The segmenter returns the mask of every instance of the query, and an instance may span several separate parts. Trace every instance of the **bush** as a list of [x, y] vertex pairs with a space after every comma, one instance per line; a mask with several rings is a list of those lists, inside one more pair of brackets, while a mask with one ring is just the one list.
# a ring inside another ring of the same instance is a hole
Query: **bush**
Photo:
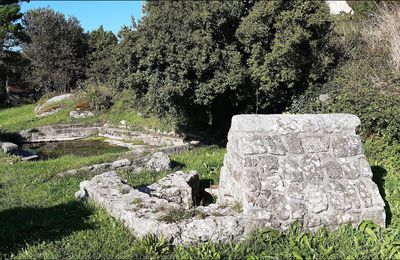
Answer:
[[92, 107], [97, 110], [101, 110], [108, 109], [112, 106], [113, 102], [113, 98], [114, 96], [112, 90], [108, 86], [104, 85], [99, 85], [89, 84], [85, 90], [86, 96], [91, 106]]
[[[366, 30], [372, 28], [363, 22], [359, 22], [347, 21], [350, 23], [347, 27], [349, 31], [345, 31], [341, 40], [342, 46], [347, 54], [341, 62], [340, 66], [336, 69], [328, 82], [321, 87], [314, 87], [307, 90], [306, 92], [294, 99], [289, 109], [289, 112], [296, 113], [350, 113], [355, 114], [360, 117], [361, 123], [360, 132], [364, 140], [373, 136], [380, 136], [384, 135], [393, 140], [400, 140], [400, 91], [399, 87], [400, 79], [400, 74], [393, 65], [390, 56], [390, 52], [371, 51], [370, 42], [366, 41]], [[328, 94], [331, 99], [327, 102], [322, 102], [319, 98], [321, 94]], [[358, 34], [354, 32], [354, 28], [361, 28]], [[353, 41], [354, 45], [346, 44], [345, 41]], [[400, 25], [400, 20], [396, 22]]]
[[[334, 63], [336, 51], [331, 44], [331, 17], [327, 6], [324, 2], [296, 0], [286, 1], [249, 1], [217, 1], [147, 1], [145, 7], [146, 14], [140, 24], [133, 30], [124, 31], [124, 47], [130, 46], [130, 56], [125, 59], [121, 71], [117, 71], [118, 75], [126, 75], [123, 84], [132, 88], [144, 101], [149, 110], [161, 117], [168, 115], [175, 118], [184, 130], [188, 125], [197, 130], [201, 127], [211, 127], [216, 131], [228, 130], [232, 115], [240, 113], [279, 113], [283, 111], [291, 97], [312, 85], [319, 84], [325, 80], [330, 68]], [[131, 46], [125, 41], [131, 41]]]

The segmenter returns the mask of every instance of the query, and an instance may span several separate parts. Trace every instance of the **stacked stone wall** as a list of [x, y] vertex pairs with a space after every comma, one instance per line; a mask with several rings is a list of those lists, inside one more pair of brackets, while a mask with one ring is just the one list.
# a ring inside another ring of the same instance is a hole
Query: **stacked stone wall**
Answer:
[[356, 224], [365, 219], [370, 219], [382, 226], [385, 226], [385, 217], [384, 204], [377, 187], [372, 181], [372, 173], [364, 154], [362, 143], [355, 131], [360, 122], [357, 116], [346, 114], [331, 114], [327, 115], [240, 115], [233, 117], [228, 137], [227, 152], [221, 172], [218, 203], [225, 204], [242, 203], [244, 213], [252, 218], [261, 220], [270, 226], [285, 230], [289, 224], [296, 220], [300, 220], [306, 229], [313, 229], [323, 225], [334, 228], [344, 223], [350, 222]]

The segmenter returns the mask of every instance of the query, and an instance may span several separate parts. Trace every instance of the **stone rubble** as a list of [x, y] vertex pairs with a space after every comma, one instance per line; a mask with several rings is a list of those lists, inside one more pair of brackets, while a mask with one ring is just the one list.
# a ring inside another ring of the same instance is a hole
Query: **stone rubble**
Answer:
[[82, 118], [93, 117], [94, 115], [95, 114], [91, 111], [84, 111], [78, 110], [75, 110], [71, 111], [69, 115], [71, 119], [72, 118]]
[[251, 231], [266, 227], [270, 227], [279, 230], [286, 230], [292, 222], [299, 220], [305, 230], [313, 231], [322, 226], [334, 229], [345, 223], [351, 223], [355, 226], [368, 218], [381, 226], [385, 226], [385, 206], [376, 184], [372, 182], [372, 172], [364, 155], [361, 141], [354, 129], [361, 123], [357, 116], [346, 114], [332, 114], [329, 115], [234, 115], [228, 137], [227, 152], [221, 172], [219, 188], [206, 190], [218, 196], [216, 204], [195, 207], [206, 191], [200, 189], [199, 177], [196, 172], [178, 172], [171, 174], [151, 185], [135, 189], [128, 185], [114, 172], [108, 172], [95, 176], [92, 180], [81, 182], [77, 197], [83, 199], [90, 199], [107, 210], [110, 215], [120, 220], [136, 237], [153, 234], [165, 237], [172, 244], [186, 244], [204, 242], [230, 242], [244, 239]]

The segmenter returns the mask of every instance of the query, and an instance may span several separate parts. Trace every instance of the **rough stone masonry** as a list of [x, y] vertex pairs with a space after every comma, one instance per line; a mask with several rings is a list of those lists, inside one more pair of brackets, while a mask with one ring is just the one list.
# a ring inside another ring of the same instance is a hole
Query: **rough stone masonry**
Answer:
[[238, 115], [233, 117], [228, 137], [227, 153], [224, 159], [224, 165], [221, 171], [218, 204], [230, 204], [238, 201], [242, 203], [244, 213], [252, 219], [265, 221], [270, 226], [280, 229], [284, 229], [295, 220], [300, 220], [306, 229], [314, 229], [322, 225], [335, 228], [344, 223], [350, 222], [356, 225], [367, 218], [382, 226], [385, 226], [385, 205], [379, 193], [378, 187], [372, 180], [372, 171], [365, 157], [360, 137], [354, 132], [361, 123], [357, 116], [349, 114], [321, 114], [319, 115]]
[[363, 220], [369, 219], [382, 226], [386, 225], [384, 203], [375, 184], [371, 181], [372, 173], [364, 154], [361, 140], [355, 133], [355, 128], [361, 123], [357, 116], [346, 114], [333, 114], [329, 115], [234, 115], [228, 137], [228, 144], [220, 179], [219, 188], [209, 192], [218, 196], [217, 204], [195, 207], [202, 193], [200, 189], [199, 177], [196, 172], [176, 172], [165, 177], [154, 184], [134, 189], [121, 179], [116, 172], [108, 172], [95, 176], [92, 180], [81, 182], [77, 197], [83, 199], [90, 199], [107, 210], [109, 214], [118, 219], [138, 237], [153, 234], [164, 237], [172, 244], [185, 244], [205, 242], [230, 242], [244, 239], [252, 231], [265, 227], [271, 227], [280, 230], [286, 230], [292, 222], [298, 219], [306, 230], [314, 230], [323, 225], [332, 229], [349, 222], [356, 226]]

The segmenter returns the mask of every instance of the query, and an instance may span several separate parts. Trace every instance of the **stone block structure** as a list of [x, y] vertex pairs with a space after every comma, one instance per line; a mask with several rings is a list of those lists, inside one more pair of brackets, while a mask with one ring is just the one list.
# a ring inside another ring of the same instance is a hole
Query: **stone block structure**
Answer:
[[[385, 205], [379, 193], [378, 188], [372, 181], [372, 172], [364, 155], [361, 141], [354, 131], [360, 122], [357, 116], [346, 114], [333, 114], [329, 115], [234, 115], [228, 137], [227, 153], [225, 156], [218, 189], [207, 189], [210, 193], [218, 195], [217, 203], [204, 206], [196, 206], [204, 192], [201, 188], [199, 175], [195, 172], [177, 172], [170, 174], [151, 185], [135, 188], [129, 186], [115, 171], [109, 171], [82, 182], [76, 196], [82, 199], [90, 199], [107, 210], [110, 215], [118, 219], [137, 237], [153, 234], [165, 237], [172, 245], [208, 242], [229, 242], [243, 240], [253, 231], [266, 227], [270, 227], [280, 230], [286, 230], [292, 222], [298, 219], [306, 230], [314, 230], [323, 225], [332, 229], [349, 222], [358, 225], [361, 221], [369, 219], [382, 226], [385, 225]], [[114, 163], [121, 166], [133, 166], [134, 162], [123, 160]], [[148, 157], [143, 157], [141, 161], [148, 161]]]
[[361, 141], [355, 130], [360, 123], [358, 116], [347, 114], [322, 114], [318, 115], [238, 115], [233, 117], [228, 137], [227, 153], [224, 159], [224, 165], [221, 171], [218, 204], [242, 203], [244, 214], [254, 220], [265, 222], [269, 226], [279, 229], [286, 229], [294, 220], [300, 220], [306, 229], [313, 230], [322, 225], [333, 228], [345, 223], [350, 222], [356, 225], [365, 219], [370, 219], [381, 226], [385, 226], [385, 205], [379, 193], [378, 187], [372, 180], [372, 172], [364, 155]]

